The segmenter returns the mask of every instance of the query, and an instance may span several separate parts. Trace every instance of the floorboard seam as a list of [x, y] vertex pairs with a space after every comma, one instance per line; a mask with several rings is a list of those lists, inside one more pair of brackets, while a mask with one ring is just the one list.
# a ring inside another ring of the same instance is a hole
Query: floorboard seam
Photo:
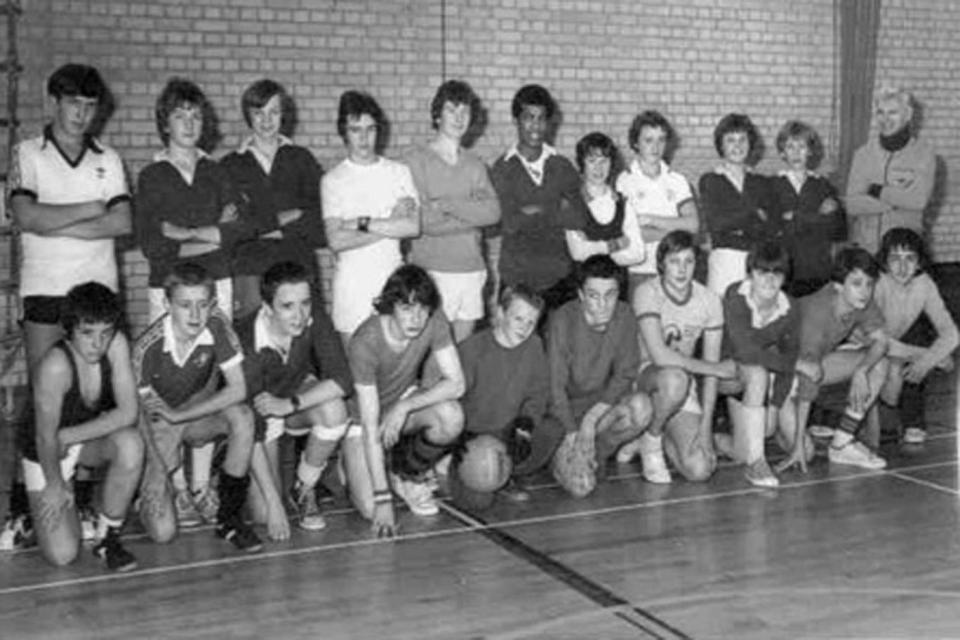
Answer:
[[[673, 638], [689, 640], [690, 636], [677, 629], [651, 613], [625, 599], [561, 562], [475, 515], [467, 511], [454, 507], [447, 503], [441, 503], [441, 508], [451, 516], [469, 526], [472, 531], [485, 537], [508, 552], [534, 566], [556, 580], [565, 584], [585, 597], [604, 608], [616, 608], [614, 615], [656, 639], [665, 640]], [[625, 606], [644, 620], [635, 620], [621, 609]]]

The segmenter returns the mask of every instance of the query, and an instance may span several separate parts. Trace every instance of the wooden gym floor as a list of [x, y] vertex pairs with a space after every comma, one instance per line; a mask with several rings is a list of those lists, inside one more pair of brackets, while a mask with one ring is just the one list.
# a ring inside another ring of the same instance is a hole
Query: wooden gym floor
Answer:
[[106, 574], [86, 548], [77, 563], [62, 569], [49, 568], [34, 549], [0, 556], [0, 638], [491, 638], [600, 639], [639, 638], [960, 638], [960, 509], [956, 433], [956, 375], [935, 378], [928, 397], [930, 440], [913, 449], [890, 442], [883, 448], [892, 465], [883, 473], [831, 466], [819, 456], [807, 475], [787, 473], [779, 490], [759, 490], [746, 485], [739, 468], [725, 464], [709, 483], [656, 486], [644, 482], [633, 465], [621, 466], [586, 500], [572, 500], [545, 477], [528, 506], [497, 504], [484, 514], [470, 515], [445, 504], [439, 517], [423, 519], [401, 512], [402, 535], [395, 541], [372, 540], [366, 523], [348, 509], [333, 509], [324, 532], [309, 534], [295, 529], [292, 541], [268, 545], [261, 555], [240, 556], [206, 529], [182, 534], [172, 545], [160, 546], [133, 535], [128, 541], [142, 568], [126, 575]]

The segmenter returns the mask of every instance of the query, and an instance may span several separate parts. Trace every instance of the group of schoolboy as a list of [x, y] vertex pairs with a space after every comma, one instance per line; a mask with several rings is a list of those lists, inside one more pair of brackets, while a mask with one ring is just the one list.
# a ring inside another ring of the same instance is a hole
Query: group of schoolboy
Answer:
[[[545, 88], [527, 84], [513, 98], [518, 141], [489, 169], [464, 145], [480, 110], [476, 94], [461, 80], [444, 82], [430, 106], [435, 136], [396, 161], [381, 156], [387, 119], [372, 96], [351, 90], [341, 96], [337, 126], [348, 156], [323, 177], [313, 156], [284, 135], [290, 98], [279, 84], [263, 79], [244, 92], [241, 109], [251, 132], [236, 151], [216, 162], [206, 154], [213, 121], [205, 95], [189, 80], [171, 79], [156, 103], [157, 128], [165, 147], [139, 175], [134, 221], [120, 159], [91, 135], [107, 91], [95, 68], [70, 64], [56, 70], [48, 83], [54, 119], [42, 134], [15, 149], [8, 187], [11, 209], [24, 241], [21, 289], [33, 404], [17, 438], [26, 500], [14, 493], [13, 514], [0, 541], [10, 547], [33, 531], [44, 557], [58, 566], [76, 558], [87, 527], [96, 554], [114, 571], [137, 566], [119, 534], [132, 504], [151, 539], [166, 543], [183, 527], [208, 520], [219, 536], [247, 553], [263, 547], [250, 521], [264, 524], [272, 541], [290, 537], [289, 515], [306, 531], [325, 527], [317, 496], [321, 477], [338, 475], [355, 507], [380, 537], [396, 533], [395, 496], [423, 518], [437, 514], [436, 487], [446, 477], [454, 504], [482, 509], [496, 497], [464, 486], [455, 469], [466, 438], [488, 433], [505, 442], [514, 473], [496, 495], [516, 503], [530, 500], [529, 479], [546, 468], [571, 495], [586, 496], [605, 477], [611, 457], [628, 464], [639, 453], [647, 482], [670, 483], [673, 470], [691, 482], [710, 479], [719, 453], [744, 464], [746, 479], [755, 486], [774, 487], [780, 482], [764, 456], [768, 435], [788, 454], [779, 469], [806, 465], [814, 451], [804, 428], [821, 386], [849, 380], [846, 407], [828, 449], [830, 462], [879, 469], [877, 411], [909, 403], [911, 429], [922, 425], [922, 382], [934, 367], [949, 367], [958, 332], [930, 276], [922, 237], [903, 226], [885, 230], [878, 260], [859, 246], [839, 249], [832, 268], [800, 279], [814, 292], [798, 300], [784, 292], [798, 233], [816, 236], [830, 254], [840, 201], [808, 167], [811, 130], [791, 122], [778, 146], [795, 172], [768, 181], [744, 168], [756, 134], [747, 117], [732, 113], [718, 127], [717, 148], [724, 163], [701, 180], [701, 204], [712, 247], [707, 287], [697, 281], [699, 215], [690, 186], [662, 160], [675, 133], [656, 111], [638, 115], [628, 137], [637, 158], [621, 173], [609, 137], [591, 133], [576, 146], [579, 171], [547, 143], [556, 106]], [[112, 241], [133, 227], [150, 265], [150, 326], [131, 346], [125, 334]], [[337, 255], [330, 319], [323, 310], [313, 251], [324, 240]], [[906, 336], [922, 311], [933, 322], [937, 337], [925, 345]], [[731, 433], [714, 433], [714, 411], [720, 394], [726, 396]], [[495, 293], [489, 326], [478, 330], [491, 290]], [[889, 188], [882, 180], [866, 187], [878, 202]], [[77, 515], [96, 505], [97, 516], [84, 524]], [[225, 443], [215, 465], [210, 442]], [[100, 467], [99, 497], [88, 488]]]

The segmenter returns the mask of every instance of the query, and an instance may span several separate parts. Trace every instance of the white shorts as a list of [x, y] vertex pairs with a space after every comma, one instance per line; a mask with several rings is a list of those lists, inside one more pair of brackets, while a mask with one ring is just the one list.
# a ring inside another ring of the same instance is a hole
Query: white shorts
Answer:
[[725, 248], [711, 249], [708, 260], [708, 268], [707, 287], [722, 298], [730, 284], [743, 280], [746, 276], [746, 263], [748, 252], [739, 250]]
[[[220, 308], [227, 317], [232, 320], [233, 312], [233, 282], [231, 278], [224, 278], [215, 281], [215, 290], [217, 303]], [[151, 287], [148, 291], [148, 323], [152, 324], [166, 312], [165, 302], [166, 298], [165, 292], [162, 287]]]
[[[27, 492], [38, 492], [43, 490], [46, 486], [45, 476], [42, 468], [39, 463], [28, 460], [25, 457], [22, 461], [23, 477]], [[69, 482], [74, 476], [83, 444], [79, 443], [69, 446], [66, 454], [60, 461], [61, 476], [65, 482]]]
[[369, 317], [375, 313], [373, 306], [374, 300], [380, 296], [384, 285], [392, 270], [380, 274], [368, 273], [341, 274], [339, 264], [338, 270], [334, 278], [332, 296], [332, 319], [335, 329], [341, 333], [352, 334]]
[[488, 276], [486, 270], [470, 272], [443, 272], [430, 270], [429, 274], [434, 280], [441, 295], [443, 311], [449, 321], [474, 321], [483, 318], [485, 313], [483, 295], [483, 289]]

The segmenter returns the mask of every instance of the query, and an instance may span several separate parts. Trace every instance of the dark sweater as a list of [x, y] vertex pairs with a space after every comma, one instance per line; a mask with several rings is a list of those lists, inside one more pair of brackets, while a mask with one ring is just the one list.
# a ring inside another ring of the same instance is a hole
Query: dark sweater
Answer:
[[308, 268], [312, 275], [316, 272], [315, 249], [325, 246], [326, 242], [321, 214], [319, 188], [322, 170], [311, 153], [301, 146], [284, 145], [278, 149], [269, 174], [265, 172], [251, 151], [229, 153], [221, 163], [247, 204], [245, 211], [247, 215], [246, 223], [258, 236], [280, 229], [276, 214], [283, 211], [298, 208], [304, 212], [300, 218], [282, 228], [283, 239], [252, 238], [237, 244], [233, 258], [233, 272], [237, 275], [260, 275], [273, 264], [285, 260], [294, 260]]
[[258, 351], [254, 349], [255, 323], [260, 310], [236, 321], [235, 328], [244, 352], [243, 367], [247, 388], [248, 397], [252, 398], [264, 390], [277, 397], [288, 398], [294, 395], [310, 373], [320, 381], [330, 379], [337, 383], [348, 397], [353, 392], [353, 380], [341, 341], [326, 313], [315, 302], [312, 324], [299, 336], [292, 339], [287, 359], [284, 361], [280, 353], [271, 347], [263, 347]]
[[[562, 156], [554, 155], [545, 160], [543, 180], [540, 186], [534, 183], [518, 157], [500, 157], [491, 168], [491, 180], [500, 202], [502, 216], [499, 228], [502, 240], [499, 270], [502, 282], [507, 284], [525, 283], [540, 291], [547, 289], [569, 274], [572, 266], [572, 260], [566, 248], [565, 230], [583, 229], [589, 212], [580, 192], [581, 180], [572, 164]], [[532, 216], [521, 211], [526, 205], [537, 205], [541, 210]]]
[[[835, 188], [824, 177], [812, 175], [807, 178], [798, 194], [786, 176], [773, 177], [773, 189], [778, 202], [778, 208], [783, 212], [793, 211], [792, 220], [785, 222], [784, 243], [792, 258], [792, 281], [829, 281], [832, 268], [831, 243], [846, 240], [847, 230], [846, 217]], [[834, 213], [825, 215], [818, 212], [826, 198], [833, 198], [837, 203], [837, 209]]]
[[[192, 184], [187, 184], [178, 170], [166, 160], [155, 162], [144, 168], [139, 175], [136, 199], [136, 237], [150, 265], [149, 287], [160, 287], [173, 267], [180, 262], [190, 262], [203, 266], [214, 279], [231, 277], [231, 256], [234, 245], [253, 233], [242, 220], [223, 224], [219, 223], [224, 207], [228, 204], [242, 205], [241, 199], [223, 168], [210, 158], [203, 157], [197, 163]], [[162, 233], [163, 221], [189, 228], [208, 226], [218, 226], [221, 236], [220, 248], [204, 255], [182, 258], [178, 255], [182, 242], [166, 238]]]
[[752, 312], [745, 297], [738, 290], [742, 283], [737, 281], [728, 287], [723, 298], [724, 319], [723, 358], [731, 358], [742, 364], [762, 366], [769, 371], [778, 374], [775, 381], [772, 400], [773, 406], [781, 406], [789, 391], [793, 378], [793, 373], [799, 349], [799, 308], [795, 301], [788, 298], [789, 311], [764, 327], [756, 328], [752, 326]]
[[[743, 191], [739, 192], [726, 176], [712, 171], [702, 175], [699, 184], [699, 192], [704, 221], [710, 236], [713, 248], [724, 248], [748, 251], [759, 241], [776, 239], [782, 235], [782, 223], [769, 178], [749, 172], [745, 175]], [[766, 214], [767, 220], [763, 220], [760, 210]]]
[[553, 312], [549, 319], [548, 355], [551, 383], [551, 413], [557, 417], [568, 432], [579, 428], [581, 419], [592, 406], [599, 402], [615, 405], [631, 388], [636, 377], [640, 361], [639, 356], [636, 319], [626, 303], [618, 302], [611, 320], [603, 332], [588, 326], [580, 300], [573, 300]]
[[461, 399], [466, 422], [465, 429], [471, 433], [488, 433], [500, 435], [512, 420], [521, 416], [528, 417], [538, 426], [545, 413], [549, 396], [549, 370], [541, 339], [535, 334], [518, 347], [508, 349], [500, 345], [494, 337], [493, 330], [488, 328], [470, 336], [458, 346], [467, 389]]

